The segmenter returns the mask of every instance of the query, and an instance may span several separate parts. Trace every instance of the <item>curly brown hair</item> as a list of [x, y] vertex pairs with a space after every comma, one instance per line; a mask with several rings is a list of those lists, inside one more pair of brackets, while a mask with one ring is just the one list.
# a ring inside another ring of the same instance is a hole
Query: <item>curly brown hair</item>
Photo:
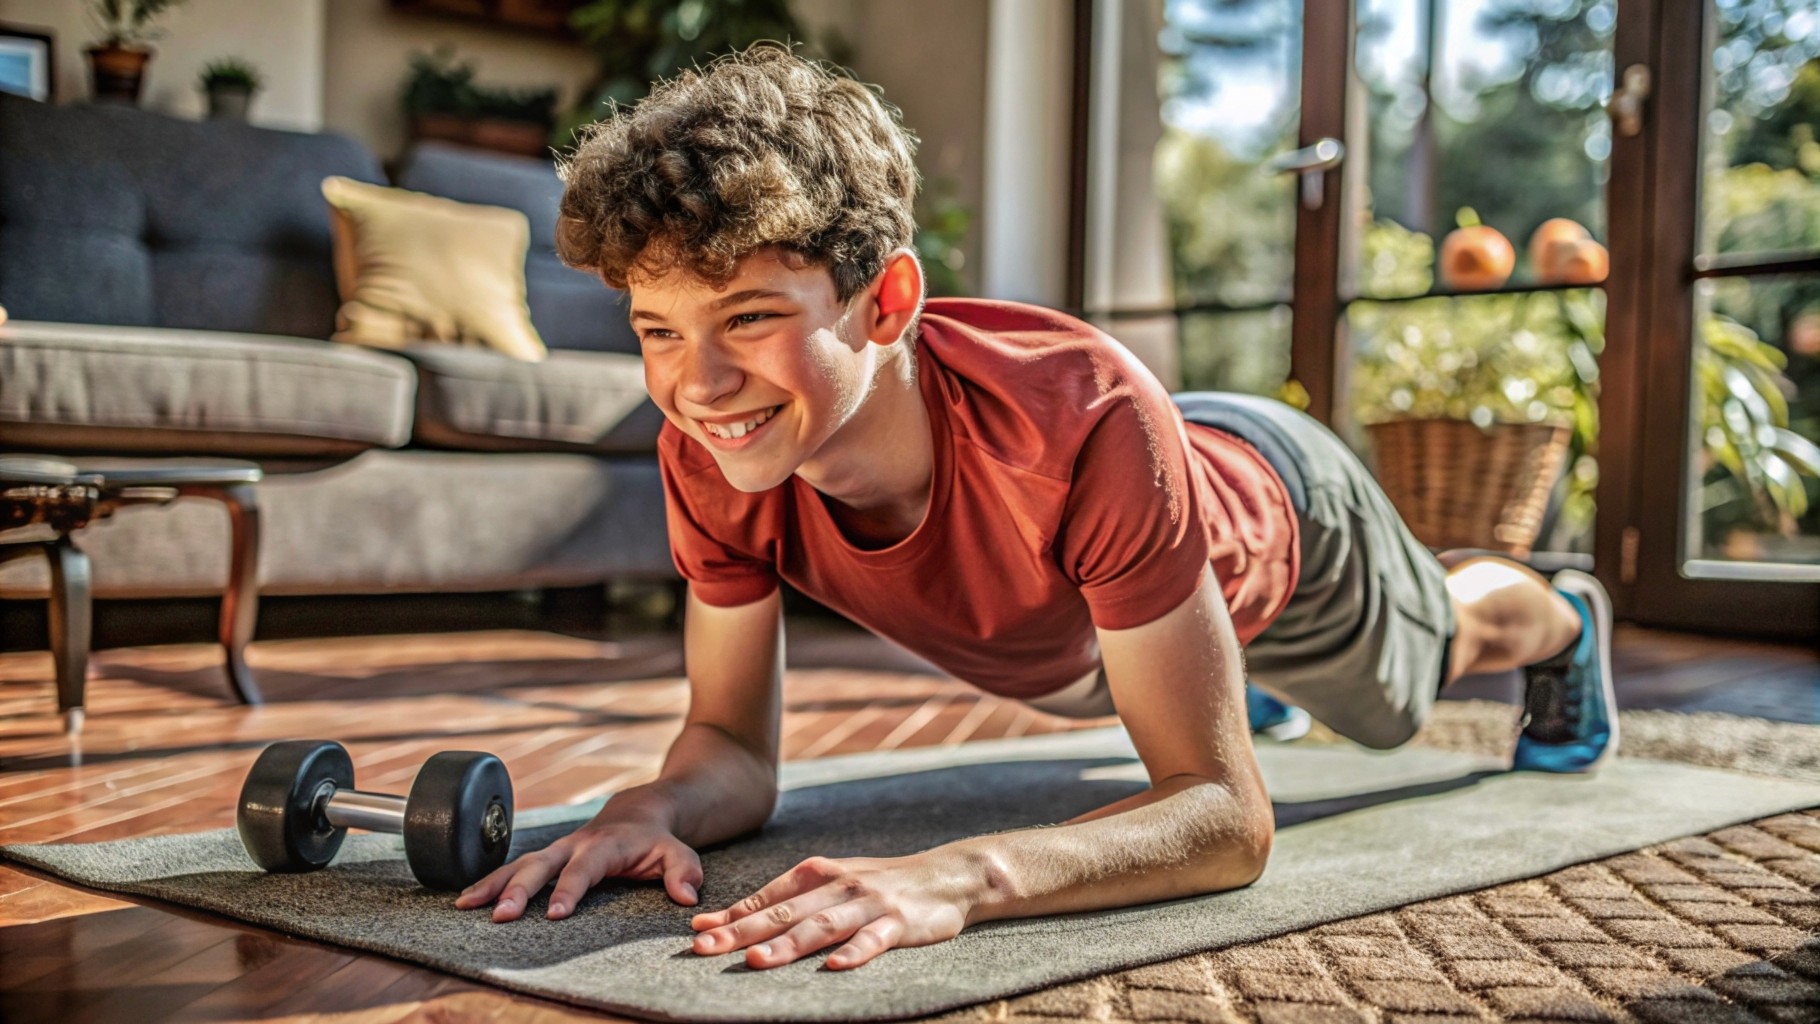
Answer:
[[840, 301], [851, 299], [881, 271], [890, 252], [912, 244], [912, 204], [919, 181], [913, 158], [917, 138], [901, 123], [901, 113], [864, 84], [775, 43], [760, 43], [659, 84], [646, 99], [585, 130], [583, 143], [560, 168], [566, 187], [560, 209], [557, 250], [565, 264], [595, 272], [614, 288], [626, 289], [628, 276], [660, 276], [678, 267], [719, 286], [731, 278], [741, 258], [774, 245], [830, 270]]

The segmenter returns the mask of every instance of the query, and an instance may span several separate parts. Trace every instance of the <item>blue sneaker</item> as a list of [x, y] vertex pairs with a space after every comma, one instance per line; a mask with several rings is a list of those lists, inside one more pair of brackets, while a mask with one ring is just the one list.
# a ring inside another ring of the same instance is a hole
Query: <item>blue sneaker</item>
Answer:
[[1283, 703], [1247, 682], [1245, 691], [1249, 724], [1252, 732], [1280, 742], [1288, 742], [1305, 736], [1311, 730], [1312, 718], [1305, 710]]
[[1581, 616], [1583, 627], [1579, 639], [1558, 655], [1524, 668], [1526, 687], [1524, 723], [1513, 760], [1512, 769], [1566, 773], [1594, 771], [1618, 749], [1618, 726], [1610, 656], [1612, 617], [1610, 601], [1602, 586], [1591, 575], [1566, 569], [1555, 576], [1552, 583]]

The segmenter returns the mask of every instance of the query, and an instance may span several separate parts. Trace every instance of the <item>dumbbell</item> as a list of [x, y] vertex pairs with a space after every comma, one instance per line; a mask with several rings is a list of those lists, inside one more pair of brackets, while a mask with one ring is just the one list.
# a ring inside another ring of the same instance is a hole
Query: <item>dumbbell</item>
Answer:
[[514, 804], [510, 776], [497, 756], [475, 751], [448, 751], [435, 754], [422, 766], [407, 797], [354, 790], [354, 767], [346, 749], [336, 742], [300, 740], [275, 743], [259, 754], [242, 787], [236, 829], [250, 857], [267, 872], [309, 872], [326, 866], [338, 851], [349, 828], [403, 835], [407, 862], [416, 878], [428, 888], [462, 890], [505, 862], [510, 845]]

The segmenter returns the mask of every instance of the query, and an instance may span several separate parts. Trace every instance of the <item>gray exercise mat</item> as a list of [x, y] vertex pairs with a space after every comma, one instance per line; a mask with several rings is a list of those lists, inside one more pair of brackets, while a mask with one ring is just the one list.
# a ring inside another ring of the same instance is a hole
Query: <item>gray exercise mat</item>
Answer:
[[[396, 836], [352, 835], [332, 868], [310, 875], [267, 876], [254, 869], [231, 830], [100, 843], [2, 847], [0, 853], [86, 885], [157, 897], [313, 938], [380, 952], [513, 989], [648, 1018], [719, 1021], [892, 1019], [926, 1014], [1511, 880], [1784, 811], [1820, 805], [1820, 785], [1672, 763], [1619, 759], [1591, 778], [1502, 773], [1485, 757], [1416, 749], [1381, 755], [1351, 747], [1260, 744], [1258, 753], [1277, 803], [1280, 827], [1268, 872], [1244, 890], [1111, 911], [985, 923], [944, 944], [891, 951], [856, 971], [826, 971], [820, 955], [771, 971], [747, 969], [740, 954], [704, 957], [689, 952], [691, 909], [671, 904], [658, 882], [610, 882], [596, 889], [569, 921], [544, 921], [540, 897], [526, 919], [500, 926], [412, 883]], [[745, 896], [809, 855], [890, 857], [961, 837], [1068, 818], [1144, 788], [1144, 774], [1122, 729], [1114, 728], [787, 764], [781, 808], [760, 836], [704, 851], [703, 906], [714, 910]], [[562, 807], [521, 813], [518, 849], [544, 845], [589, 816], [594, 807]]]

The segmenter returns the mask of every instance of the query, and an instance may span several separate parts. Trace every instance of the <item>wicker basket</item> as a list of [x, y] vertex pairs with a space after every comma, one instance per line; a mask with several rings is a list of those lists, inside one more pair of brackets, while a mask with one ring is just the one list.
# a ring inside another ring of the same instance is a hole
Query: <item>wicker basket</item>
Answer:
[[1410, 419], [1371, 424], [1365, 428], [1373, 449], [1378, 481], [1415, 536], [1433, 549], [1480, 548], [1504, 551], [1517, 558], [1528, 558], [1536, 541], [1551, 492], [1562, 469], [1571, 433], [1569, 427], [1546, 424], [1497, 424], [1486, 430], [1466, 421], [1442, 419]]

